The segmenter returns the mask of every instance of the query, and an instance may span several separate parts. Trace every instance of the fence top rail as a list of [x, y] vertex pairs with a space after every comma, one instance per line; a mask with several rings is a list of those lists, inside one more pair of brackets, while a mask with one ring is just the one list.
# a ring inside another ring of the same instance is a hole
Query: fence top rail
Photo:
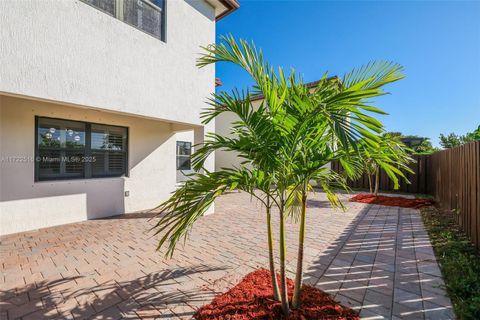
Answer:
[[446, 153], [462, 150], [462, 149], [467, 148], [473, 147], [475, 145], [480, 145], [480, 140], [475, 140], [477, 141], [474, 141], [464, 144], [451, 148], [440, 150], [430, 154], [426, 155], [424, 155], [428, 157]]

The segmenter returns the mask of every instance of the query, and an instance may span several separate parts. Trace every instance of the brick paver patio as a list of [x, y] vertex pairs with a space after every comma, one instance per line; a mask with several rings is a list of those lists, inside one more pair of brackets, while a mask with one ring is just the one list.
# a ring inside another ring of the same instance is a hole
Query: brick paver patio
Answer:
[[[194, 228], [186, 246], [180, 246], [171, 260], [164, 259], [155, 249], [156, 240], [146, 231], [153, 222], [150, 214], [135, 214], [109, 219], [89, 221], [1, 237], [0, 319], [190, 319], [196, 308], [210, 301], [214, 296], [235, 284], [242, 276], [256, 268], [268, 266], [264, 218], [260, 206], [243, 193], [232, 193], [221, 198], [216, 205], [216, 214], [203, 217]], [[358, 310], [365, 319], [453, 319], [451, 303], [441, 286], [443, 281], [418, 210], [349, 203], [347, 213], [336, 212], [330, 209], [323, 193], [316, 193], [309, 204], [307, 235], [305, 246], [305, 281], [335, 295], [337, 300]], [[288, 250], [290, 272], [294, 271], [296, 246], [297, 226], [289, 222]]]

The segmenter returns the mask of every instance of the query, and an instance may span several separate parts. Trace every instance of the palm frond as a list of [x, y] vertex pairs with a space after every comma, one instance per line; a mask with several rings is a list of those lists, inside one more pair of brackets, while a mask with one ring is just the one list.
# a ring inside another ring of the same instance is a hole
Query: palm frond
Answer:
[[[272, 176], [260, 170], [254, 170], [241, 166], [241, 167], [222, 170], [216, 172], [196, 173], [189, 175], [190, 180], [186, 181], [185, 184], [173, 192], [169, 199], [153, 210], [158, 210], [158, 220], [152, 228], [154, 235], [160, 235], [160, 239], [157, 247], [157, 251], [167, 244], [166, 256], [172, 256], [179, 241], [183, 239], [186, 240], [189, 232], [195, 222], [204, 215], [218, 197], [226, 192], [237, 189], [246, 191], [266, 205], [266, 196], [271, 197], [271, 201], [276, 201], [275, 197], [269, 194], [272, 184]], [[256, 190], [263, 190], [265, 195], [257, 194]]]
[[342, 85], [349, 90], [350, 88], [366, 90], [377, 89], [385, 85], [399, 80], [404, 78], [402, 65], [389, 61], [374, 61], [367, 64], [346, 74], [345, 74], [342, 80]]
[[174, 192], [169, 199], [156, 208], [159, 210], [157, 223], [152, 228], [154, 235], [161, 235], [157, 248], [158, 251], [162, 246], [168, 242], [168, 248], [165, 254], [167, 256], [172, 256], [178, 242], [182, 239], [186, 240], [188, 233], [193, 225], [210, 207], [218, 196], [224, 193], [231, 184], [227, 178], [229, 176], [222, 172], [213, 172], [206, 174], [196, 173], [190, 177], [193, 179], [188, 181], [185, 184]]

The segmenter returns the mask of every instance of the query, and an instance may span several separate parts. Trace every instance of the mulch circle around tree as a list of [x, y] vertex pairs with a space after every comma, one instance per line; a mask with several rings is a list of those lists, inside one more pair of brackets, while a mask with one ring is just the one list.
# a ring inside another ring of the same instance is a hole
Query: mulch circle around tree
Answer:
[[434, 201], [427, 199], [411, 199], [402, 197], [380, 196], [376, 196], [373, 194], [358, 194], [349, 200], [353, 202], [358, 202], [372, 204], [377, 204], [387, 206], [395, 206], [407, 208], [413, 208], [417, 209], [434, 205]]
[[[271, 285], [271, 278], [269, 270], [263, 269], [259, 269], [245, 276], [240, 283], [225, 293], [218, 296], [209, 304], [201, 307], [194, 316], [194, 319], [203, 320], [235, 320], [268, 319], [308, 320], [319, 319], [359, 319], [358, 314], [350, 308], [342, 306], [338, 303], [328, 294], [316, 288], [304, 285], [302, 288], [301, 299], [301, 307], [298, 309], [292, 309], [287, 319], [283, 316], [280, 303], [273, 299], [273, 291]], [[293, 294], [294, 283], [291, 279], [287, 279], [290, 302]]]

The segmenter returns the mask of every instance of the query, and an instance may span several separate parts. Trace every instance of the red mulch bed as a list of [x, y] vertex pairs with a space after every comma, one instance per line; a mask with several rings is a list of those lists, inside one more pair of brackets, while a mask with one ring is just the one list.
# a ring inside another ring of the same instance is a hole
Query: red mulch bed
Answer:
[[[273, 293], [271, 285], [271, 278], [269, 270], [263, 269], [259, 269], [245, 276], [242, 281], [229, 291], [218, 296], [209, 304], [201, 307], [194, 316], [195, 319], [202, 320], [224, 320], [275, 319], [302, 320], [325, 319], [359, 319], [358, 314], [351, 309], [343, 306], [336, 302], [330, 295], [316, 288], [304, 285], [301, 295], [301, 307], [291, 311], [290, 315], [286, 318], [282, 315], [280, 303], [273, 299]], [[294, 285], [292, 279], [287, 279], [289, 297], [292, 298]]]
[[353, 202], [358, 202], [372, 204], [377, 204], [387, 206], [395, 206], [409, 208], [414, 208], [418, 209], [419, 208], [426, 207], [434, 205], [434, 202], [432, 200], [424, 199], [412, 199], [401, 197], [380, 196], [376, 196], [373, 194], [358, 194], [349, 200]]

